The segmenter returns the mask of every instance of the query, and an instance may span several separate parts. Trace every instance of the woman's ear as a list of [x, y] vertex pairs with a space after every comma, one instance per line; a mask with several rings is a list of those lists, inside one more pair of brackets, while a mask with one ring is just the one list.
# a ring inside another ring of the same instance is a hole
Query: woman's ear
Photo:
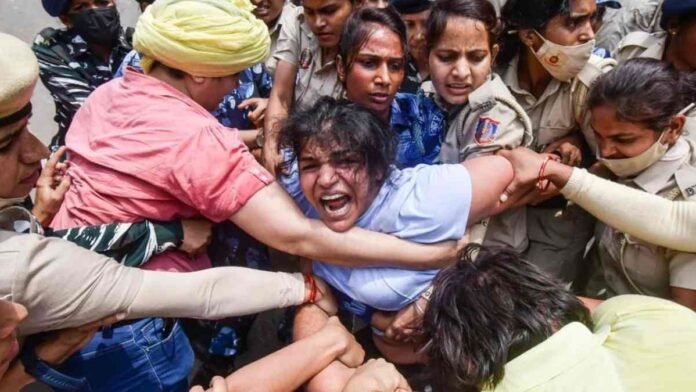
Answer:
[[500, 48], [498, 44], [494, 44], [491, 49], [491, 64], [495, 64], [496, 59], [498, 54], [500, 50]]
[[335, 61], [338, 78], [341, 82], [345, 82], [345, 77], [346, 71], [343, 64], [343, 60], [341, 55], [340, 54], [336, 56], [336, 60]]
[[518, 31], [518, 36], [521, 42], [526, 46], [530, 48], [535, 51], [541, 46], [540, 39], [538, 35], [535, 30], [531, 29], [523, 29]]
[[672, 118], [663, 138], [662, 143], [670, 145], [674, 144], [678, 139], [682, 135], [684, 126], [686, 122], [686, 116], [683, 114], [677, 114]]

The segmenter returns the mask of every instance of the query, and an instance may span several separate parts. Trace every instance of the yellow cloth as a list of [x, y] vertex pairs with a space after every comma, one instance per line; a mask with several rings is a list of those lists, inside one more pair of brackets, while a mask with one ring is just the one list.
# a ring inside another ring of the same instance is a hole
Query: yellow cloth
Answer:
[[0, 119], [15, 113], [29, 103], [36, 83], [39, 75], [39, 71], [37, 59], [29, 46], [18, 38], [8, 34], [0, 33]]
[[269, 53], [270, 39], [267, 27], [264, 22], [256, 18], [250, 11], [253, 7], [248, 0], [158, 0], [145, 11], [138, 21], [133, 39], [134, 48], [143, 55], [141, 65], [147, 74], [155, 61], [194, 76], [209, 77], [221, 77], [233, 75], [255, 64], [263, 62]]
[[592, 316], [595, 324], [594, 333], [579, 323], [568, 324], [545, 341], [505, 365], [505, 377], [495, 388], [494, 392], [578, 392], [582, 391], [613, 392], [670, 392], [693, 391], [696, 384], [696, 313], [673, 302], [653, 297], [624, 295], [607, 300], [596, 309]]

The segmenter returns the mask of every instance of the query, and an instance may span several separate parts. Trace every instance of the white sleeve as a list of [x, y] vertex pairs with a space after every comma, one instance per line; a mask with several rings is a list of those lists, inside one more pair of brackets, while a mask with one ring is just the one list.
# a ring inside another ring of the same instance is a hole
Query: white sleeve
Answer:
[[673, 201], [600, 178], [580, 169], [574, 169], [568, 183], [561, 191], [565, 197], [574, 202], [608, 225], [628, 234], [657, 245], [684, 252], [696, 252], [696, 203], [690, 202]]

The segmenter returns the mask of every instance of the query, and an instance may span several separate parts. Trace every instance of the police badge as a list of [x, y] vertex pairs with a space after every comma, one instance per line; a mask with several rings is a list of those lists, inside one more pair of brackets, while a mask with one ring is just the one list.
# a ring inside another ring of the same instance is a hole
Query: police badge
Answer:
[[308, 48], [306, 48], [300, 53], [299, 64], [300, 68], [304, 69], [308, 69], [312, 63], [313, 59], [313, 55], [312, 51]]
[[475, 142], [480, 145], [485, 145], [489, 144], [495, 140], [500, 122], [487, 117], [480, 117], [475, 131]]

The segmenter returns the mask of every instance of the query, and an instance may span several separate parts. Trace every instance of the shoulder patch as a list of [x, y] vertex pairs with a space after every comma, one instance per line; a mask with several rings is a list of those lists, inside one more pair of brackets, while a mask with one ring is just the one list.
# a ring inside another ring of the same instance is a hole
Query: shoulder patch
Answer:
[[306, 48], [300, 53], [299, 64], [300, 68], [304, 69], [308, 69], [312, 63], [314, 57], [311, 49], [307, 48]]
[[498, 129], [500, 122], [488, 117], [480, 117], [476, 126], [474, 138], [476, 143], [480, 145], [486, 145], [492, 143], [496, 138]]
[[677, 171], [675, 174], [675, 178], [678, 187], [682, 195], [686, 200], [691, 201], [696, 201], [696, 168], [690, 167]]

